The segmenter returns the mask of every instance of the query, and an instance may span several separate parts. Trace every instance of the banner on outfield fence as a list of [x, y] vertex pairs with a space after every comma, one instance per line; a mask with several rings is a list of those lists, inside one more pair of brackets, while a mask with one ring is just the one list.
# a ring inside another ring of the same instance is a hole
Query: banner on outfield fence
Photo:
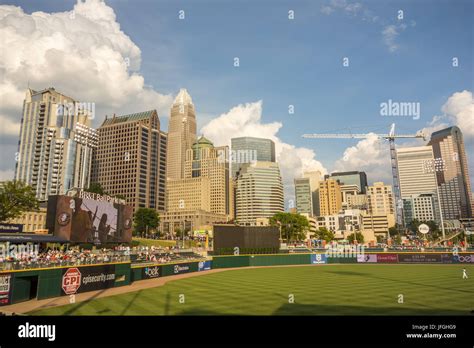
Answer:
[[398, 261], [398, 259], [397, 254], [376, 254], [377, 258], [377, 263], [397, 263]]
[[184, 264], [175, 264], [173, 267], [173, 273], [176, 274], [180, 274], [187, 273], [191, 272], [191, 268], [190, 264], [186, 263], [182, 263]]
[[467, 255], [453, 255], [453, 258], [454, 262], [459, 263], [474, 263], [474, 254], [469, 254]]
[[115, 265], [101, 265], [102, 266], [74, 267], [63, 269], [62, 276], [62, 295], [68, 295], [85, 292], [99, 290], [114, 287], [116, 274], [115, 273]]
[[211, 268], [211, 261], [202, 261], [198, 263], [198, 271], [203, 271], [212, 269]]
[[323, 264], [327, 263], [327, 256], [324, 254], [311, 254], [311, 264]]
[[162, 272], [162, 266], [148, 266], [150, 267], [146, 267], [142, 268], [142, 279], [151, 279], [161, 277], [163, 273]]
[[376, 263], [377, 261], [377, 255], [375, 254], [360, 254], [362, 255], [357, 255], [357, 262], [360, 263]]
[[402, 253], [398, 255], [399, 264], [400, 263], [441, 263], [442, 261], [441, 254], [402, 254]]
[[12, 274], [1, 274], [0, 277], [0, 306], [5, 305], [7, 305], [11, 303], [11, 299], [12, 279], [13, 279]]

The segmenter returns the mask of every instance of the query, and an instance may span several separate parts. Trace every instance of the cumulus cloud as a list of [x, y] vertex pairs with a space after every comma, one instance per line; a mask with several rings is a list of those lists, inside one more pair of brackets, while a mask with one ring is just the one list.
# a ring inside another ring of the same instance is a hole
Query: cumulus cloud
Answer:
[[234, 107], [227, 112], [212, 120], [201, 129], [201, 133], [213, 141], [215, 145], [231, 145], [231, 138], [243, 136], [251, 136], [272, 139], [275, 143], [276, 156], [279, 164], [285, 190], [285, 196], [286, 202], [294, 197], [293, 179], [301, 177], [304, 171], [313, 170], [320, 170], [323, 174], [327, 172], [323, 165], [316, 158], [316, 153], [311, 149], [295, 146], [284, 142], [276, 135], [282, 126], [281, 122], [264, 123], [262, 120], [262, 100], [256, 102], [243, 104]]
[[[0, 35], [3, 39], [2, 45], [9, 48], [2, 51], [2, 59], [0, 63], [0, 93], [1, 97], [0, 114], [3, 118], [18, 124], [20, 121], [22, 104], [27, 86], [39, 90], [52, 86], [59, 91], [80, 101], [95, 102], [98, 118], [96, 125], [101, 122], [105, 113], [122, 112], [134, 112], [156, 108], [160, 114], [168, 111], [173, 99], [171, 95], [165, 95], [145, 86], [144, 78], [139, 72], [141, 61], [141, 52], [137, 45], [121, 30], [113, 9], [101, 0], [79, 0], [71, 11], [54, 13], [34, 12], [28, 15], [20, 7], [10, 6], [0, 6]], [[1, 132], [5, 132], [3, 126]]]
[[[344, 152], [343, 157], [336, 161], [334, 165], [334, 171], [345, 170], [363, 170], [367, 172], [370, 181], [376, 181], [381, 180], [391, 184], [391, 171], [389, 147], [387, 141], [379, 138], [374, 134], [370, 134], [367, 138], [360, 141], [354, 146], [348, 147]], [[472, 169], [474, 160], [471, 151], [467, 150], [474, 145], [474, 101], [472, 92], [465, 90], [464, 91], [453, 93], [441, 107], [442, 115], [433, 116], [432, 120], [420, 131], [426, 135], [427, 142], [433, 132], [455, 125], [459, 127], [463, 133], [468, 156], [468, 161]], [[422, 145], [420, 141], [406, 140], [397, 142], [397, 147], [416, 146]], [[470, 175], [473, 176], [474, 172], [470, 168]]]

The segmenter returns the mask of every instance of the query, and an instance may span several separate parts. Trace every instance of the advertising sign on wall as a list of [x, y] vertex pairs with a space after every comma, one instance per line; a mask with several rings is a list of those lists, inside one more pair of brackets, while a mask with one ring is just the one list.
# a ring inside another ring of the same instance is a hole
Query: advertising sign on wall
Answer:
[[0, 233], [19, 233], [23, 232], [23, 225], [21, 224], [17, 224], [1, 223], [0, 226]]
[[441, 254], [402, 254], [402, 253], [398, 255], [399, 263], [441, 263]]
[[327, 263], [327, 256], [324, 254], [311, 254], [311, 264], [323, 264]]
[[96, 266], [72, 268], [66, 268], [63, 270], [62, 283], [62, 295], [68, 295], [85, 292], [99, 290], [114, 287], [115, 281], [115, 265], [102, 265], [100, 266]]
[[360, 263], [376, 263], [377, 261], [377, 255], [375, 254], [360, 254], [362, 255], [357, 255], [357, 262]]
[[198, 263], [198, 271], [203, 271], [212, 269], [211, 268], [211, 261], [202, 261]]
[[0, 277], [0, 306], [2, 305], [6, 305], [10, 304], [11, 300], [11, 291], [12, 275], [10, 274], [1, 274]]
[[397, 263], [398, 261], [397, 254], [376, 254], [378, 263]]
[[459, 263], [474, 263], [474, 254], [461, 254], [459, 255], [454, 255], [453, 258], [454, 262]]
[[174, 274], [178, 274], [189, 273], [191, 270], [190, 265], [186, 263], [182, 263], [184, 264], [177, 264], [173, 266], [173, 272]]
[[142, 279], [151, 279], [161, 277], [163, 273], [162, 272], [162, 266], [148, 266], [150, 267], [146, 267], [142, 268]]

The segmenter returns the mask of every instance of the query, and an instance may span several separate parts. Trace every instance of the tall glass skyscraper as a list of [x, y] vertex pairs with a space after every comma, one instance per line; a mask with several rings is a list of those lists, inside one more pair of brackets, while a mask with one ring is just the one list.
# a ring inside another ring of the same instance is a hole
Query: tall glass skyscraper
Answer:
[[437, 181], [442, 209], [444, 219], [451, 219], [468, 218], [472, 217], [471, 205], [470, 202], [471, 188], [468, 170], [468, 165], [465, 150], [462, 132], [459, 128], [454, 126], [432, 133], [430, 141], [428, 145], [432, 145], [435, 163], [434, 168], [437, 177]]
[[233, 178], [235, 178], [238, 171], [243, 163], [251, 163], [258, 161], [275, 162], [275, 145], [273, 141], [269, 139], [252, 137], [231, 138], [231, 154], [230, 159], [232, 163], [231, 169]]

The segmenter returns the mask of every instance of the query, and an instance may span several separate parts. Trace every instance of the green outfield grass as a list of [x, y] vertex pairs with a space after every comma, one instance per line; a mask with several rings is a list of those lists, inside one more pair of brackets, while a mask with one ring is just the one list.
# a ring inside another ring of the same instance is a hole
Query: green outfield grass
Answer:
[[[65, 306], [45, 309], [29, 314], [40, 315], [470, 315], [474, 308], [474, 265], [323, 265], [303, 267], [279, 267], [232, 270], [190, 278], [172, 281], [163, 286], [120, 295], [97, 299]], [[461, 278], [463, 266], [467, 269], [471, 277], [465, 281]], [[185, 295], [185, 304], [179, 303], [180, 294]], [[294, 303], [289, 303], [289, 295], [294, 294]], [[400, 293], [403, 297], [404, 303], [397, 303]]]

